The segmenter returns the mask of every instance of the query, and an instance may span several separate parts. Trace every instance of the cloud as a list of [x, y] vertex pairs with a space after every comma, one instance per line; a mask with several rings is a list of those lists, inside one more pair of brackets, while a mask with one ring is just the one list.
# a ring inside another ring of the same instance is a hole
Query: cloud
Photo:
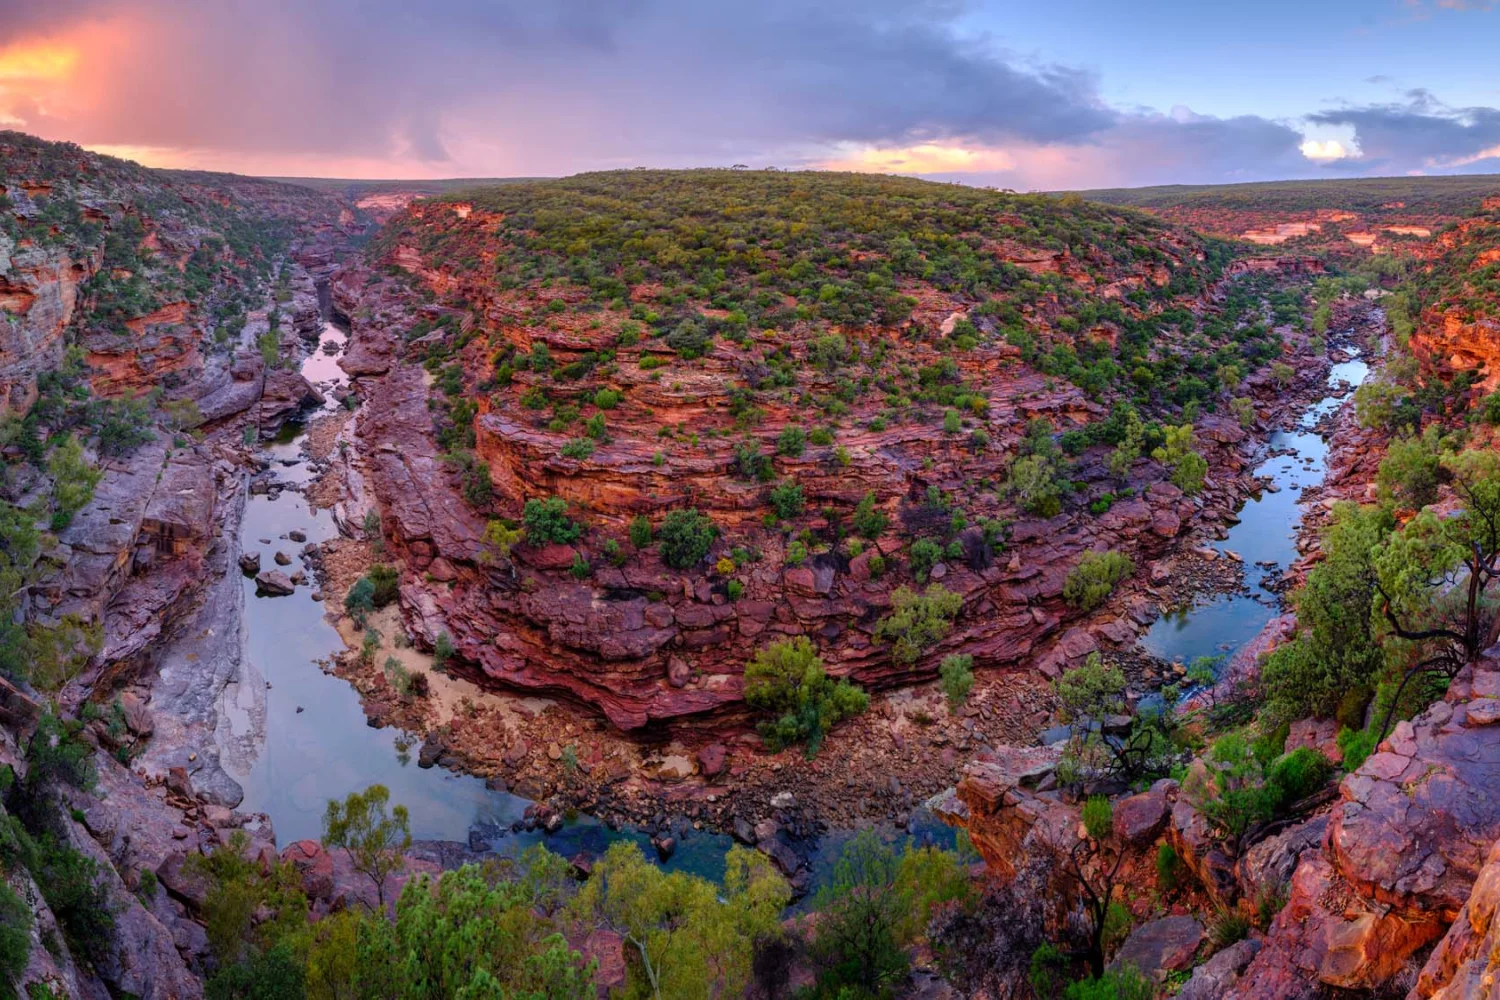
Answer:
[[454, 144], [503, 153], [503, 165], [527, 173], [654, 158], [693, 162], [755, 152], [797, 158], [807, 146], [841, 141], [912, 142], [964, 137], [1041, 142], [1083, 138], [1110, 125], [1114, 115], [1098, 98], [1093, 78], [1072, 68], [1030, 64], [958, 26], [968, 7], [953, 0], [824, 0], [762, 0], [754, 4], [716, 4], [682, 0], [451, 0], [417, 10], [401, 0], [267, 0], [263, 3], [57, 0], [41, 18], [28, 0], [0, 0], [0, 43], [27, 39], [75, 49], [85, 67], [64, 86], [31, 88], [44, 112], [32, 127], [87, 143], [288, 155], [391, 156], [430, 163], [455, 161]]
[[1449, 109], [1424, 92], [1411, 92], [1400, 105], [1335, 109], [1300, 121], [1110, 106], [1090, 71], [1029, 58], [974, 27], [978, 0], [451, 0], [421, 6], [402, 0], [0, 0], [0, 123], [157, 163], [261, 173], [379, 176], [538, 175], [641, 165], [834, 165], [917, 173], [1024, 188], [1245, 180], [1347, 171], [1466, 168], [1463, 159], [1496, 146], [1486, 108]]
[[1310, 114], [1306, 120], [1315, 125], [1352, 128], [1359, 153], [1341, 158], [1340, 167], [1366, 172], [1377, 170], [1392, 173], [1438, 170], [1461, 170], [1494, 156], [1495, 147], [1500, 146], [1500, 110], [1487, 107], [1450, 108], [1426, 90], [1412, 90], [1404, 102], [1348, 107]]

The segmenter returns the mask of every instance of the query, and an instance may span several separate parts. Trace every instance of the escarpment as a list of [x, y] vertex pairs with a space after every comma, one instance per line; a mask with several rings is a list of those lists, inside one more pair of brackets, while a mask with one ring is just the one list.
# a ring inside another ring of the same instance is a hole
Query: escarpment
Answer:
[[[1102, 614], [1086, 615], [1064, 598], [1064, 584], [1086, 552], [1120, 551], [1144, 574], [1191, 525], [1226, 516], [1246, 486], [1239, 478], [1257, 442], [1243, 424], [1275, 406], [1282, 389], [1262, 368], [1275, 355], [1251, 291], [1322, 266], [1295, 256], [1227, 269], [1216, 249], [1132, 214], [868, 179], [706, 174], [657, 205], [625, 198], [631, 186], [661, 183], [659, 175], [602, 175], [415, 204], [376, 238], [363, 265], [345, 268], [332, 281], [334, 307], [352, 319], [351, 345], [340, 363], [364, 392], [358, 463], [377, 499], [384, 535], [403, 565], [402, 606], [426, 643], [445, 633], [460, 657], [503, 686], [565, 695], [596, 707], [619, 727], [743, 717], [743, 664], [765, 643], [809, 635], [832, 672], [874, 688], [930, 678], [944, 655], [961, 649], [986, 666], [1058, 665], [1067, 655], [1128, 642], [1154, 612], [1127, 582]], [[1185, 343], [1200, 328], [1224, 351], [1247, 357], [1246, 415], [1200, 414], [1191, 446], [1207, 460], [1206, 480], [1175, 486], [1173, 461], [1108, 462], [1127, 396], [1151, 399], [1153, 435], [1217, 376]], [[899, 660], [876, 633], [899, 588], [957, 593], [963, 605], [942, 640]], [[920, 244], [890, 217], [855, 213], [871, 186], [929, 219], [932, 243]], [[701, 514], [711, 539], [686, 557], [671, 556], [657, 536], [679, 512]], [[826, 186], [830, 218], [802, 230], [776, 213], [804, 185]], [[726, 222], [706, 208], [724, 185], [749, 185], [739, 196], [773, 206], [751, 223]], [[592, 216], [603, 235], [573, 236], [584, 216], [558, 201], [574, 187], [606, 200]], [[555, 538], [525, 523], [528, 506], [552, 500], [568, 513]], [[1040, 451], [1041, 497], [1023, 495], [1011, 472], [1018, 458]], [[679, 215], [709, 220], [693, 246], [676, 228]], [[963, 266], [980, 275], [968, 286], [952, 277]], [[1059, 233], [1093, 231], [1092, 243]]]

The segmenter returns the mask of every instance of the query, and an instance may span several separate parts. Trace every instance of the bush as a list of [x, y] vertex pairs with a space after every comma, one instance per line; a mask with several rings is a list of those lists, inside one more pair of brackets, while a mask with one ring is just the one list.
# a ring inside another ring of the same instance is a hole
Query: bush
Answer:
[[372, 586], [371, 600], [375, 607], [386, 607], [398, 598], [399, 574], [394, 567], [384, 564], [373, 564], [368, 572], [367, 576]]
[[769, 499], [779, 518], [787, 520], [797, 517], [803, 513], [805, 503], [801, 486], [787, 479], [771, 490]]
[[886, 514], [876, 507], [876, 495], [872, 492], [867, 492], [856, 507], [852, 520], [852, 527], [857, 534], [867, 539], [874, 540], [880, 537], [885, 531], [889, 520]]
[[373, 602], [374, 586], [368, 577], [360, 577], [346, 595], [344, 606], [346, 611], [354, 620], [358, 624], [362, 624], [369, 612], [373, 610]]
[[805, 449], [806, 439], [805, 433], [800, 426], [788, 425], [780, 433], [777, 440], [776, 450], [779, 455], [790, 457], [796, 457], [801, 455]]
[[532, 499], [527, 501], [523, 510], [523, 522], [525, 526], [527, 540], [535, 545], [554, 543], [568, 544], [577, 540], [582, 534], [582, 525], [567, 517], [568, 504], [563, 498], [553, 496], [546, 499]]
[[718, 530], [707, 516], [694, 509], [671, 511], [664, 520], [659, 533], [661, 558], [669, 566], [676, 569], [687, 569], [699, 563], [707, 554], [718, 534]]
[[1321, 753], [1310, 747], [1302, 746], [1274, 760], [1267, 772], [1267, 781], [1276, 790], [1278, 811], [1322, 789], [1332, 772], [1332, 765]]
[[205, 983], [204, 1000], [298, 1000], [306, 996], [306, 972], [303, 966], [294, 956], [289, 946], [284, 944], [257, 955], [242, 963], [223, 966], [213, 973]]
[[902, 585], [892, 595], [892, 613], [877, 623], [875, 634], [876, 640], [892, 645], [892, 658], [899, 664], [913, 664], [930, 649], [946, 637], [963, 603], [962, 597], [934, 582], [920, 596]]
[[1339, 732], [1336, 739], [1338, 745], [1343, 752], [1343, 768], [1349, 772], [1356, 771], [1373, 752], [1376, 745], [1375, 733], [1371, 730], [1361, 729], [1357, 730], [1345, 728]]
[[1101, 552], [1089, 551], [1084, 553], [1077, 566], [1067, 574], [1063, 589], [1064, 600], [1071, 606], [1085, 612], [1095, 609], [1107, 600], [1115, 585], [1134, 571], [1133, 562], [1124, 554], [1113, 551]]
[[1156, 858], [1156, 868], [1158, 885], [1162, 892], [1171, 892], [1178, 886], [1183, 868], [1183, 864], [1178, 854], [1170, 844], [1163, 843], [1158, 846]]
[[796, 744], [806, 744], [809, 757], [817, 751], [827, 731], [838, 722], [863, 712], [868, 706], [868, 696], [860, 689], [844, 680], [834, 681], [827, 677], [821, 660], [805, 636], [774, 642], [757, 652], [745, 671], [745, 700], [752, 709], [774, 716], [758, 727], [763, 738], [775, 749]]
[[612, 409], [619, 405], [623, 395], [618, 391], [608, 388], [602, 388], [595, 395], [593, 399], [594, 405], [600, 409]]
[[944, 658], [939, 669], [940, 683], [951, 709], [955, 710], [965, 702], [973, 686], [975, 680], [972, 668], [973, 656], [968, 654], [953, 654]]
[[0, 984], [7, 985], [14, 982], [26, 968], [30, 951], [30, 934], [33, 921], [31, 910], [7, 884], [0, 882]]
[[913, 576], [920, 581], [926, 581], [934, 565], [943, 559], [943, 548], [929, 539], [919, 539], [911, 545], [909, 553], [909, 562]]
[[1069, 984], [1063, 994], [1064, 1000], [1151, 1000], [1155, 992], [1153, 985], [1131, 965], [1117, 970], [1107, 971], [1100, 979], [1089, 978]]
[[629, 524], [629, 535], [632, 545], [638, 549], [645, 549], [653, 543], [653, 531], [649, 520], [643, 515], [636, 515]]

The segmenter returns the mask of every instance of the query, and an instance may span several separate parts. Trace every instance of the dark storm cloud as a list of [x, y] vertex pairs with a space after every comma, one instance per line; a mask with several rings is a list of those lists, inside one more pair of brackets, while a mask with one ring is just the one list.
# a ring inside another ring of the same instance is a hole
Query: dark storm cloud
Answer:
[[1308, 120], [1317, 125], [1344, 126], [1353, 130], [1360, 154], [1338, 163], [1338, 169], [1401, 171], [1468, 166], [1478, 158], [1492, 157], [1494, 148], [1500, 147], [1500, 110], [1488, 107], [1449, 108], [1425, 90], [1412, 90], [1404, 103], [1348, 107], [1308, 115]]
[[392, 142], [423, 159], [442, 159], [443, 121], [457, 115], [488, 128], [497, 142], [514, 143], [530, 133], [585, 157], [620, 152], [625, 133], [648, 130], [653, 142], [634, 142], [634, 153], [700, 154], [708, 150], [836, 141], [899, 143], [960, 136], [986, 141], [1075, 142], [1109, 127], [1117, 116], [1099, 100], [1092, 77], [1068, 67], [1032, 65], [958, 29], [967, 6], [948, 0], [824, 0], [717, 4], [676, 0], [487, 0], [460, 0], [420, 5], [390, 0], [215, 2], [50, 0], [45, 4], [0, 0], [0, 31], [13, 38], [94, 18], [145, 18], [138, 63], [118, 78], [116, 99], [79, 124], [83, 141], [370, 155], [391, 152]]

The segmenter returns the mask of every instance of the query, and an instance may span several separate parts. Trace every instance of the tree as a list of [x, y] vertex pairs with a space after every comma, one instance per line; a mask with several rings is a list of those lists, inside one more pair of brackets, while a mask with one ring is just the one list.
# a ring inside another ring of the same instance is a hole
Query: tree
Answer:
[[535, 545], [554, 543], [569, 544], [577, 540], [582, 534], [583, 526], [567, 516], [568, 505], [566, 500], [554, 496], [544, 499], [529, 499], [523, 507], [523, 522], [525, 526], [527, 540]]
[[1119, 667], [1107, 664], [1097, 652], [1088, 655], [1083, 665], [1065, 671], [1056, 686], [1061, 705], [1060, 718], [1071, 727], [1058, 774], [1065, 784], [1079, 784], [1090, 778], [1105, 777], [1129, 781], [1164, 771], [1171, 762], [1170, 717], [1166, 712], [1142, 713], [1131, 717], [1125, 735], [1106, 735], [1105, 727], [1128, 712], [1125, 675]]
[[745, 698], [750, 707], [773, 716], [759, 725], [760, 733], [774, 749], [800, 743], [806, 744], [808, 756], [815, 754], [827, 732], [839, 722], [864, 712], [868, 706], [868, 697], [861, 689], [842, 679], [835, 681], [829, 678], [809, 639], [804, 635], [772, 643], [758, 651], [745, 670]]
[[1433, 424], [1420, 436], [1406, 434], [1391, 441], [1378, 469], [1376, 480], [1382, 499], [1401, 507], [1419, 509], [1436, 500], [1441, 456], [1443, 451], [1440, 429]]
[[654, 998], [741, 996], [750, 979], [753, 941], [778, 930], [781, 913], [791, 896], [787, 885], [764, 855], [736, 846], [728, 851], [723, 887], [683, 872], [668, 873], [647, 861], [637, 844], [621, 841], [611, 845], [571, 905], [572, 915], [618, 933], [635, 955], [630, 972], [640, 991]]
[[897, 588], [891, 597], [892, 613], [876, 623], [875, 638], [892, 646], [892, 658], [899, 664], [911, 665], [947, 636], [963, 604], [962, 596], [949, 591], [940, 584], [932, 583], [920, 595], [904, 586]]
[[1171, 469], [1171, 481], [1186, 493], [1195, 494], [1201, 490], [1207, 469], [1207, 462], [1194, 448], [1194, 436], [1192, 423], [1185, 423], [1179, 426], [1166, 425], [1163, 429], [1165, 439], [1163, 445], [1153, 450], [1152, 457]]
[[1027, 455], [1017, 459], [1012, 463], [1007, 479], [1006, 490], [1026, 511], [1042, 517], [1053, 517], [1061, 511], [1061, 499], [1063, 488], [1052, 460], [1042, 455]]
[[325, 812], [323, 842], [325, 847], [347, 849], [354, 868], [370, 877], [375, 884], [381, 909], [385, 907], [384, 889], [390, 876], [405, 867], [404, 851], [411, 845], [408, 810], [401, 804], [388, 808], [389, 792], [385, 785], [373, 784], [362, 793], [352, 792], [343, 803], [330, 799]]
[[585, 964], [554, 926], [551, 917], [566, 874], [562, 860], [537, 847], [523, 855], [519, 877], [509, 867], [468, 865], [442, 874], [435, 884], [426, 874], [407, 884], [397, 904], [395, 921], [368, 916], [360, 926], [353, 980], [356, 995], [363, 997], [399, 997], [405, 1000], [445, 1000], [450, 997], [504, 1000], [592, 1000], [594, 963]]
[[1088, 927], [1085, 954], [1092, 976], [1097, 979], [1105, 974], [1105, 944], [1115, 887], [1126, 852], [1113, 836], [1112, 809], [1108, 798], [1096, 795], [1085, 801], [1081, 811], [1083, 833], [1060, 858], [1064, 870], [1080, 887]]
[[480, 555], [481, 562], [487, 563], [508, 561], [515, 546], [525, 538], [523, 529], [511, 527], [501, 520], [491, 519], [487, 523], [481, 540], [484, 546]]
[[1372, 614], [1377, 593], [1376, 551], [1395, 526], [1388, 509], [1337, 503], [1321, 538], [1322, 561], [1314, 565], [1293, 597], [1299, 629], [1296, 639], [1275, 649], [1262, 666], [1262, 678], [1266, 699], [1274, 717], [1287, 720], [1312, 715], [1328, 716], [1349, 693], [1373, 689], [1385, 662]]
[[707, 516], [695, 509], [672, 510], [664, 520], [658, 533], [662, 561], [674, 569], [688, 569], [700, 562], [708, 552], [718, 534], [718, 530]]
[[1425, 674], [1451, 678], [1466, 664], [1473, 663], [1494, 640], [1495, 613], [1486, 593], [1500, 573], [1500, 459], [1490, 451], [1466, 451], [1442, 460], [1462, 507], [1451, 516], [1440, 517], [1427, 507], [1374, 550], [1377, 629], [1389, 663], [1404, 667], [1401, 680], [1376, 734], [1378, 743], [1410, 680]]
[[1062, 593], [1064, 600], [1070, 605], [1085, 612], [1095, 609], [1107, 600], [1115, 585], [1134, 571], [1133, 562], [1124, 554], [1114, 551], [1098, 552], [1090, 550], [1083, 553], [1078, 564], [1066, 576]]

